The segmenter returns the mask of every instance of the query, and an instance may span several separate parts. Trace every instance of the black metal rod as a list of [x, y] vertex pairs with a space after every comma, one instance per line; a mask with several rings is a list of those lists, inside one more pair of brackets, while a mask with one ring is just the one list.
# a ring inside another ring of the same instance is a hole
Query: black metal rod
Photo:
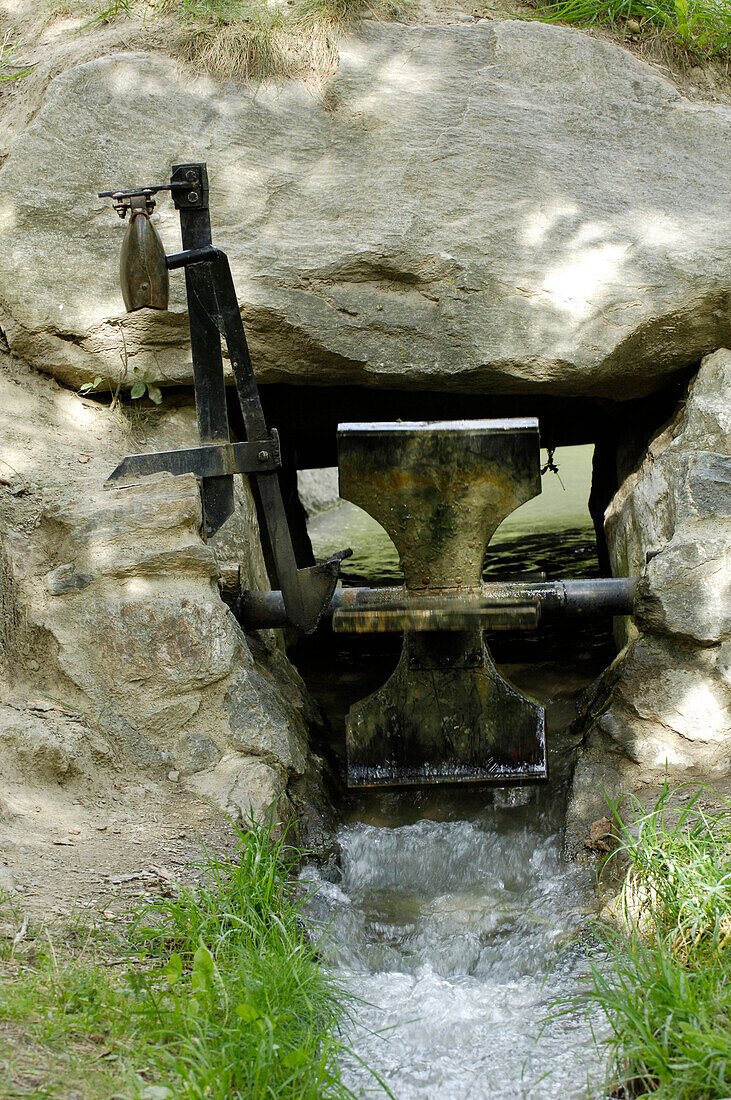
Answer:
[[[217, 318], [225, 337], [245, 426], [248, 438], [262, 438], [268, 432], [228, 260], [225, 253], [218, 250], [210, 266], [212, 291], [215, 299]], [[287, 604], [287, 622], [304, 629], [309, 619], [307, 595], [302, 586], [277, 473], [262, 472], [254, 476], [262, 504], [266, 527], [280, 584], [283, 591], [282, 602]], [[186, 276], [196, 269], [188, 268]]]
[[[627, 578], [588, 579], [528, 582], [486, 582], [478, 589], [469, 590], [469, 594], [491, 601], [539, 601], [542, 619], [564, 617], [572, 618], [631, 615], [638, 578]], [[234, 612], [244, 628], [250, 630], [285, 626], [288, 621], [282, 593], [278, 591], [262, 592], [245, 590], [236, 602]], [[329, 617], [338, 609], [386, 608], [402, 605], [409, 596], [403, 587], [377, 588], [337, 588], [325, 613]], [[434, 590], [434, 596], [446, 597], [446, 590]]]
[[176, 253], [166, 256], [166, 264], [168, 269], [173, 270], [199, 263], [211, 262], [217, 259], [219, 252], [213, 245], [189, 249], [180, 253]]
[[[230, 437], [220, 335], [216, 320], [216, 304], [207, 269], [183, 262], [185, 271], [198, 426], [201, 444], [229, 443]], [[214, 254], [208, 200], [208, 180], [205, 163], [187, 165], [173, 165], [172, 188], [182, 176], [186, 185], [187, 199], [182, 194], [174, 200], [180, 214], [182, 244], [187, 253], [211, 250]], [[206, 529], [209, 534], [215, 532], [232, 513], [234, 506], [233, 480], [231, 475], [206, 479], [201, 485]], [[195, 204], [188, 202], [194, 196]]]
[[[190, 223], [195, 211], [181, 207], [181, 225], [187, 227], [182, 236], [186, 251], [165, 258], [169, 268], [184, 267], [187, 282], [191, 339], [196, 365], [196, 346], [207, 347], [208, 377], [196, 372], [195, 381], [200, 434], [204, 441], [204, 426], [201, 416], [207, 408], [209, 415], [225, 403], [220, 336], [225, 337], [247, 438], [253, 440], [266, 438], [268, 432], [228, 259], [224, 252], [213, 247], [210, 241], [210, 223], [198, 226], [200, 240], [190, 240]], [[337, 555], [324, 566], [299, 570], [277, 470], [264, 465], [251, 474], [262, 508], [264, 521], [288, 623], [308, 633], [315, 629], [336, 582], [339, 560]], [[187, 172], [200, 170], [207, 186], [204, 166], [185, 166]], [[193, 190], [186, 198], [200, 202], [199, 191]], [[204, 483], [204, 490], [217, 482], [210, 477]], [[207, 202], [203, 213], [208, 214]], [[227, 433], [228, 422], [224, 412]]]

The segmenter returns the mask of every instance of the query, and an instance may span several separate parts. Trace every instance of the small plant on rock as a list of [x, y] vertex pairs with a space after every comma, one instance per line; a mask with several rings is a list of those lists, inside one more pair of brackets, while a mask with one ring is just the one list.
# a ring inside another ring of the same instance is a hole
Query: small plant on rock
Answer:
[[7, 32], [0, 41], [0, 82], [9, 82], [21, 79], [34, 71], [35, 66], [25, 67], [19, 66], [15, 58], [18, 50], [18, 44], [12, 42], [11, 35]]
[[699, 58], [731, 59], [731, 4], [726, 0], [547, 0], [530, 0], [536, 10], [533, 17], [545, 22], [560, 22], [587, 26], [604, 24], [614, 28], [624, 36], [642, 41], [656, 39], [667, 43], [680, 52]]
[[133, 373], [139, 376], [133, 384], [130, 391], [130, 398], [137, 401], [147, 395], [154, 404], [160, 405], [162, 401], [162, 392], [158, 385], [158, 380], [155, 375], [148, 371], [140, 372], [138, 368], [135, 368]]

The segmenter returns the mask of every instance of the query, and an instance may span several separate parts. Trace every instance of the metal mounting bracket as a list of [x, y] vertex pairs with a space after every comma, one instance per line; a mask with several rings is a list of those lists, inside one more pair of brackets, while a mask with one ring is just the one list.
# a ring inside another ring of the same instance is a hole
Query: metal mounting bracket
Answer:
[[127, 456], [114, 470], [107, 483], [146, 476], [152, 473], [165, 471], [175, 475], [191, 473], [202, 479], [228, 476], [237, 473], [251, 474], [278, 470], [281, 466], [278, 434], [274, 430], [268, 440], [248, 442], [204, 445], [199, 447], [160, 452], [142, 453]]

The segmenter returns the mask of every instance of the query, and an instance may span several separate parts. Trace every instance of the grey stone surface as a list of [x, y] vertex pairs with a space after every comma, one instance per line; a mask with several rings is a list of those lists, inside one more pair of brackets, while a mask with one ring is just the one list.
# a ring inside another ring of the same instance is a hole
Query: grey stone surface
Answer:
[[625, 480], [606, 513], [605, 524], [615, 574], [642, 576], [635, 614], [639, 629], [682, 636], [707, 644], [719, 641], [731, 628], [731, 351], [723, 349], [705, 358], [674, 418], [650, 443], [637, 468]]
[[[229, 252], [258, 371], [262, 380], [443, 388], [466, 391], [533, 391], [625, 397], [651, 391], [670, 374], [730, 340], [731, 220], [727, 194], [731, 109], [688, 102], [652, 69], [619, 48], [570, 29], [510, 20], [446, 26], [366, 25], [360, 37], [343, 40], [339, 68], [319, 98], [308, 85], [239, 85], [200, 78], [160, 54], [118, 54], [71, 67], [51, 82], [38, 112], [13, 144], [2, 169], [0, 216], [0, 324], [18, 355], [75, 386], [98, 375], [130, 386], [137, 371], [149, 370], [164, 384], [191, 381], [181, 276], [175, 278], [170, 312], [123, 315], [116, 277], [122, 229], [97, 189], [166, 180], [173, 160], [208, 160], [216, 241]], [[179, 231], [170, 204], [162, 201], [157, 223], [169, 251], [179, 248]]]
[[222, 756], [222, 751], [209, 735], [192, 730], [183, 734], [176, 748], [175, 758], [185, 774], [192, 774], [215, 765]]
[[[731, 508], [725, 520], [721, 516], [706, 525], [692, 524], [677, 532], [660, 554], [651, 559], [639, 589], [636, 607], [636, 621], [642, 629], [653, 633], [683, 637], [704, 644], [714, 644], [731, 634]], [[731, 474], [731, 457], [727, 464]]]
[[335, 506], [339, 502], [338, 471], [336, 466], [326, 468], [302, 470], [297, 474], [298, 493], [303, 506], [308, 517], [314, 516]]
[[191, 785], [201, 797], [209, 799], [239, 824], [247, 824], [252, 818], [260, 823], [272, 820], [279, 823], [286, 822], [292, 813], [292, 806], [285, 792], [285, 784], [280, 773], [274, 768], [255, 756], [233, 753], [225, 756], [214, 768], [195, 777]]
[[12, 706], [0, 704], [0, 758], [4, 780], [23, 779], [33, 785], [45, 783], [63, 784], [84, 773], [114, 761], [114, 745], [80, 714], [74, 714], [57, 705], [45, 711], [24, 710]]
[[306, 729], [303, 725], [295, 726], [292, 721], [292, 709], [282, 696], [277, 685], [258, 669], [253, 668], [239, 673], [228, 689], [225, 701], [233, 741], [239, 751], [258, 755], [279, 761], [299, 774], [304, 773], [307, 757]]
[[731, 351], [723, 349], [705, 358], [686, 398], [669, 424], [651, 441], [636, 469], [628, 476], [607, 511], [606, 526], [615, 572], [641, 575], [633, 624], [626, 634], [628, 643], [596, 688], [590, 707], [584, 750], [576, 767], [567, 825], [567, 845], [573, 851], [581, 847], [588, 823], [606, 813], [604, 790], [614, 799], [624, 792], [660, 788], [666, 777], [672, 786], [689, 779], [712, 783], [731, 777], [731, 401]]
[[[155, 475], [105, 491], [102, 484], [118, 460], [129, 451], [191, 445], [197, 439], [191, 409], [156, 412], [140, 432], [121, 413], [67, 391], [56, 382], [0, 357], [0, 460], [10, 464], [24, 482], [22, 495], [0, 485], [0, 702], [16, 703], [0, 713], [0, 764], [18, 782], [61, 784], [106, 765], [165, 775], [175, 770], [189, 787], [198, 773], [211, 773], [224, 757], [245, 748], [247, 756], [276, 771], [282, 790], [309, 771], [308, 797], [316, 798], [317, 768], [310, 760], [306, 724], [309, 714], [303, 684], [285, 658], [264, 639], [256, 642], [257, 657], [218, 592], [219, 560], [239, 563], [245, 578], [266, 578], [249, 487], [238, 486], [239, 511], [222, 547], [202, 541], [200, 493], [194, 476]], [[247, 802], [244, 773], [236, 780], [236, 804]], [[24, 719], [28, 699], [38, 699], [42, 714]], [[247, 772], [260, 788], [268, 773], [252, 767]], [[62, 714], [53, 724], [44, 713]]]

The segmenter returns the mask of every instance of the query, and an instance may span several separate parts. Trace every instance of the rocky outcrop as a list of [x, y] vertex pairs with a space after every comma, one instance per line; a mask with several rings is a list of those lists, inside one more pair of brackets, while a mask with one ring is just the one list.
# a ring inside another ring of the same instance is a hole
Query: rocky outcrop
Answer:
[[335, 506], [340, 501], [337, 467], [325, 468], [299, 471], [297, 481], [299, 498], [308, 517], [312, 517]]
[[0, 559], [2, 563], [0, 665], [5, 681], [2, 701], [24, 706], [31, 697], [71, 715], [62, 731], [49, 739], [44, 721], [25, 719], [25, 733], [2, 741], [13, 749], [19, 768], [47, 766], [49, 780], [62, 781], [69, 768], [94, 768], [94, 752], [106, 745], [117, 768], [128, 766], [172, 776], [241, 819], [251, 807], [260, 814], [278, 798], [277, 811], [287, 816], [317, 795], [317, 763], [309, 751], [307, 726], [317, 721], [300, 679], [269, 637], [249, 642], [220, 597], [220, 571], [241, 567], [247, 587], [267, 584], [249, 487], [239, 483], [240, 509], [212, 543], [202, 541], [200, 496], [194, 476], [154, 475], [122, 488], [104, 490], [103, 483], [122, 455], [132, 450], [195, 444], [197, 436], [193, 408], [179, 408], [125, 416], [19, 367], [5, 357], [0, 375]]
[[614, 799], [622, 792], [647, 790], [652, 794], [666, 777], [673, 783], [695, 779], [711, 782], [731, 776], [731, 403], [731, 351], [721, 350], [705, 359], [674, 419], [650, 443], [636, 468], [626, 478], [606, 514], [606, 531], [616, 573], [641, 575], [633, 625], [627, 633], [628, 643], [602, 680], [590, 705], [585, 750], [576, 767], [567, 836], [570, 849], [579, 847], [588, 823], [605, 812], [604, 790]]
[[[653, 391], [671, 374], [731, 339], [731, 218], [727, 195], [729, 107], [691, 104], [652, 69], [619, 48], [566, 28], [508, 21], [444, 26], [367, 25], [359, 36], [342, 42], [339, 68], [320, 98], [302, 84], [244, 86], [196, 77], [162, 54], [118, 54], [71, 67], [51, 82], [34, 118], [12, 145], [3, 167], [0, 212], [0, 323], [18, 356], [74, 386], [97, 377], [130, 386], [137, 371], [149, 371], [164, 385], [191, 381], [181, 276], [175, 279], [171, 311], [122, 316], [117, 271], [121, 226], [95, 192], [113, 186], [166, 181], [172, 161], [206, 159], [210, 166], [215, 239], [230, 255], [257, 369], [263, 380], [447, 389], [468, 392], [544, 392], [624, 398]], [[169, 251], [178, 249], [179, 233], [171, 204], [163, 197], [156, 217]]]

